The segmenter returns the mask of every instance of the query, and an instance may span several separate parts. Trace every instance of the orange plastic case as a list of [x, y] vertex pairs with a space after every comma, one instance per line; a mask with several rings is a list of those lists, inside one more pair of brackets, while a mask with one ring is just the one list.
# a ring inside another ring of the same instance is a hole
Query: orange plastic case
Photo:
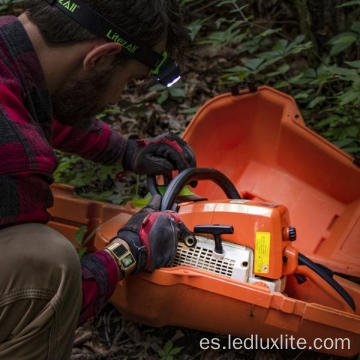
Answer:
[[[267, 87], [262, 87], [256, 93], [235, 95], [226, 94], [215, 98], [201, 108], [183, 135], [196, 152], [199, 167], [210, 167], [218, 169], [229, 177], [243, 196], [254, 201], [281, 204], [287, 207], [291, 224], [297, 228], [298, 240], [292, 245], [307, 256], [337, 272], [360, 277], [360, 171], [350, 157], [310, 130], [305, 126], [294, 100], [289, 96]], [[297, 272], [304, 274], [309, 280], [300, 285], [293, 275], [288, 276], [284, 293], [272, 292], [262, 283], [248, 284], [206, 271], [185, 266], [158, 269], [151, 274], [144, 273], [119, 282], [111, 301], [129, 318], [154, 326], [174, 325], [236, 336], [247, 337], [254, 333], [262, 337], [294, 336], [305, 339], [314, 350], [345, 356], [352, 356], [360, 352], [360, 286], [336, 275], [335, 278], [353, 298], [356, 305], [355, 313], [335, 297], [332, 288], [318, 287], [319, 279], [302, 266], [297, 266]], [[71, 186], [55, 185], [53, 189], [55, 205], [51, 211], [53, 218], [51, 225], [72, 240], [75, 232], [82, 224], [88, 225], [89, 231], [102, 223], [91, 246], [95, 249], [102, 249], [135, 210], [130, 207], [121, 207], [73, 197]], [[191, 225], [194, 217], [201, 216], [206, 223], [206, 213], [200, 204], [184, 204], [179, 212], [186, 224]], [[316, 338], [349, 339], [352, 348], [344, 351], [341, 347], [314, 349], [313, 343]], [[215, 201], [224, 198], [222, 192], [210, 182], [200, 182], [195, 193]], [[282, 268], [275, 266], [272, 275], [278, 277]], [[241, 245], [250, 245], [245, 233]], [[275, 248], [273, 256], [281, 252], [281, 248]]]
[[[306, 127], [295, 102], [290, 96], [267, 87], [261, 87], [257, 93], [237, 96], [226, 94], [215, 98], [202, 107], [186, 130], [184, 137], [196, 152], [199, 167], [213, 167], [227, 175], [241, 193], [247, 197], [284, 205], [288, 208], [291, 222], [297, 228], [298, 236], [296, 247], [314, 261], [319, 262], [337, 272], [360, 277], [360, 168], [355, 165], [351, 157]], [[195, 193], [210, 198], [218, 198], [223, 196], [220, 189], [210, 183], [200, 183]]]

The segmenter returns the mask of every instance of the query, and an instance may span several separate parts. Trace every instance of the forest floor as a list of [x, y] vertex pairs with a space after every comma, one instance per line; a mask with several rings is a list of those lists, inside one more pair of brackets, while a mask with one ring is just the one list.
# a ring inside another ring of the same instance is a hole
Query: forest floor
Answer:
[[[157, 328], [126, 320], [113, 305], [109, 304], [94, 320], [77, 329], [76, 337], [71, 360], [133, 360], [137, 359], [152, 360], [218, 360], [298, 360], [339, 360], [347, 358], [326, 355], [306, 350], [210, 350], [201, 350], [200, 343], [201, 339], [219, 338], [220, 344], [228, 344], [228, 335], [220, 335], [184, 328], [168, 326]], [[175, 354], [166, 356], [162, 351], [166, 354]]]

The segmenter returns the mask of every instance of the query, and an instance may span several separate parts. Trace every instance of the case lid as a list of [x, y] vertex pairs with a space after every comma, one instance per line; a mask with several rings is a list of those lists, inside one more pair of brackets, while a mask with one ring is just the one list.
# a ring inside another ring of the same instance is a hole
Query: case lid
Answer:
[[[236, 96], [225, 94], [212, 99], [200, 109], [186, 130], [184, 138], [192, 147], [197, 155], [198, 167], [212, 167], [222, 172], [231, 179], [241, 194], [247, 198], [283, 204], [288, 207], [292, 226], [296, 227], [298, 236], [294, 246], [315, 262], [319, 262], [336, 272], [360, 277], [360, 170], [354, 163], [352, 158], [317, 134], [306, 127], [295, 102], [292, 97], [268, 87], [260, 87], [257, 92]], [[195, 190], [197, 194], [213, 199], [222, 198], [223, 194], [217, 187], [209, 182], [201, 182]]]

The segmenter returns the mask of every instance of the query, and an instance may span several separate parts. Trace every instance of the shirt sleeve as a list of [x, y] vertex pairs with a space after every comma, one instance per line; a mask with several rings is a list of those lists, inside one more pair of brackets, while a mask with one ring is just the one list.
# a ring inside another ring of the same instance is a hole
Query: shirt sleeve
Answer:
[[52, 174], [56, 166], [56, 159], [53, 151], [38, 125], [31, 121], [29, 113], [22, 103], [21, 90], [18, 84], [12, 80], [0, 82], [0, 190], [1, 197], [0, 208], [0, 227], [4, 227], [29, 222], [47, 223], [49, 216], [47, 209], [53, 205], [52, 195], [49, 186], [53, 181]]
[[62, 124], [55, 120], [53, 122], [53, 131], [52, 146], [57, 149], [62, 151], [76, 154], [84, 158], [106, 165], [111, 165], [121, 161], [125, 152], [127, 140], [124, 136], [113, 130], [104, 122], [94, 117], [80, 127], [74, 126], [67, 126]]
[[87, 319], [99, 313], [113, 293], [118, 280], [118, 269], [114, 260], [110, 254], [105, 251], [98, 251], [93, 254], [84, 257], [81, 262], [82, 268], [82, 281], [83, 301], [79, 321], [80, 324]]
[[29, 222], [46, 223], [49, 219], [49, 214], [46, 209], [51, 207], [53, 202], [52, 194], [48, 185], [52, 182], [51, 176], [29, 171], [24, 172], [13, 174], [4, 174], [0, 175], [0, 191], [1, 195], [0, 214], [0, 228]]

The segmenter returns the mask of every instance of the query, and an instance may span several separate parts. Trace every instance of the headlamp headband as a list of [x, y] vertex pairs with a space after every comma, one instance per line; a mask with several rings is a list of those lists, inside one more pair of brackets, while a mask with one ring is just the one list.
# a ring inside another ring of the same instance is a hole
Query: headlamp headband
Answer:
[[142, 63], [150, 67], [152, 75], [156, 77], [158, 81], [164, 85], [169, 87], [179, 80], [181, 71], [179, 65], [172, 59], [168, 58], [168, 53], [165, 51], [160, 54], [134, 40], [127, 34], [81, 0], [46, 0], [50, 5], [55, 6], [87, 30], [96, 35], [107, 39], [111, 41], [120, 43], [130, 56], [138, 60]]

